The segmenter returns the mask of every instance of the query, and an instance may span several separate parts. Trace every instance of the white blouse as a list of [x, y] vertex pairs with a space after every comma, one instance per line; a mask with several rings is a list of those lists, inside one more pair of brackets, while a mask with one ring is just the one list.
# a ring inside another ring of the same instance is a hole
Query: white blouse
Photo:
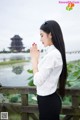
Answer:
[[58, 49], [56, 49], [54, 45], [52, 45], [48, 47], [47, 53], [41, 60], [38, 65], [38, 72], [35, 73], [33, 83], [34, 81], [34, 85], [36, 85], [37, 89], [37, 94], [43, 96], [49, 95], [55, 92], [57, 88], [60, 74], [61, 74], [63, 63], [62, 59], [61, 54]]

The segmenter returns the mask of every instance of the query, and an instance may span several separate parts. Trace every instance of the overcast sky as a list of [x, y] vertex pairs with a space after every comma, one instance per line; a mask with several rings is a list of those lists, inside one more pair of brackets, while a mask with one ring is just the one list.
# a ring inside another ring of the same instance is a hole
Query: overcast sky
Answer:
[[80, 50], [80, 0], [77, 0], [78, 2], [79, 3], [75, 3], [73, 10], [69, 11], [66, 10], [67, 3], [59, 3], [59, 1], [69, 1], [67, 0], [0, 0], [0, 50], [3, 50], [5, 47], [6, 51], [8, 47], [10, 47], [11, 42], [10, 38], [11, 38], [15, 35], [21, 35], [19, 36], [23, 38], [23, 43], [26, 48], [30, 48], [31, 44], [34, 42], [36, 42], [37, 43], [39, 48], [41, 49], [43, 47], [40, 41], [40, 36], [39, 29], [40, 25], [46, 21], [47, 20], [56, 20], [60, 25], [62, 29], [63, 34], [66, 48], [66, 51], [75, 50]]

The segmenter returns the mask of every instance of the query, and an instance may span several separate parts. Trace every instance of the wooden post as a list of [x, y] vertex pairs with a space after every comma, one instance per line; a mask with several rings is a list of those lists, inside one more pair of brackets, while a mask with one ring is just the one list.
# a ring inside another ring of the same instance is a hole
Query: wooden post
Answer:
[[[77, 113], [77, 108], [79, 107], [79, 103], [78, 96], [74, 95], [74, 97], [72, 94], [72, 106], [76, 113]], [[76, 116], [75, 113], [73, 116], [73, 120], [79, 120], [80, 120], [79, 117], [80, 119], [80, 116]]]
[[[21, 96], [22, 102], [22, 106], [28, 106], [28, 94], [22, 94]], [[29, 113], [22, 113], [21, 118], [21, 120], [29, 120]]]

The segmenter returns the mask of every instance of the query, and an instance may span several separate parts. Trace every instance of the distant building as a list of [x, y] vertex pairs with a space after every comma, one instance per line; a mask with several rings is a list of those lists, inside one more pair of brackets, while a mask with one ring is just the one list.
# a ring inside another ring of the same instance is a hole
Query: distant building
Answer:
[[11, 47], [8, 48], [12, 51], [20, 52], [24, 49], [26, 48], [24, 46], [23, 48], [22, 38], [18, 35], [13, 35], [15, 36], [11, 38], [12, 42], [11, 43]]

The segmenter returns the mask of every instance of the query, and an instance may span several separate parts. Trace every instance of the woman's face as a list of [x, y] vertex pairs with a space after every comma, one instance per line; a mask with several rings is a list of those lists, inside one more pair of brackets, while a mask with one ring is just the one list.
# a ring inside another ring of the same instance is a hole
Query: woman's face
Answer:
[[41, 41], [44, 46], [45, 47], [49, 46], [53, 44], [51, 39], [52, 39], [51, 33], [48, 34], [42, 30], [40, 30]]

